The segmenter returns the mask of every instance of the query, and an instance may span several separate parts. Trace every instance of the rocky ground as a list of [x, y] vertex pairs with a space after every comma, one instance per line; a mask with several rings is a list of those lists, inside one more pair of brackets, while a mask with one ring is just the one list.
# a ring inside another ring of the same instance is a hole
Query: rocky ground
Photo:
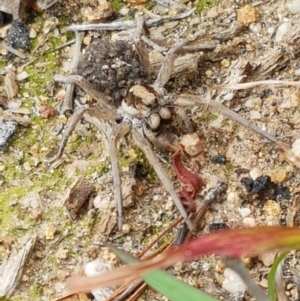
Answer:
[[[116, 212], [110, 164], [106, 147], [108, 138], [86, 120], [79, 123], [70, 138], [62, 157], [50, 166], [46, 161], [57, 152], [68, 117], [59, 114], [65, 97], [64, 86], [53, 81], [53, 74], [68, 74], [72, 72], [71, 61], [75, 51], [75, 33], [65, 29], [71, 24], [82, 24], [102, 20], [110, 22], [116, 17], [131, 20], [140, 11], [150, 18], [160, 15], [175, 15], [186, 11], [193, 6], [189, 2], [169, 10], [155, 3], [141, 3], [112, 1], [117, 13], [107, 10], [107, 3], [97, 4], [95, 0], [75, 1], [69, 0], [60, 2], [43, 12], [31, 12], [25, 22], [29, 29], [30, 47], [24, 58], [8, 55], [6, 49], [1, 49], [0, 67], [1, 77], [0, 120], [17, 120], [18, 125], [0, 157], [0, 263], [22, 250], [28, 256], [24, 268], [17, 283], [12, 275], [8, 282], [17, 284], [8, 300], [55, 300], [66, 293], [65, 282], [68, 277], [81, 273], [85, 264], [98, 258], [117, 267], [120, 263], [102, 244], [108, 241], [135, 255], [139, 254], [151, 241], [180, 216], [171, 199], [145, 157], [133, 142], [130, 135], [121, 141], [119, 148], [126, 222], [121, 233], [116, 230]], [[300, 34], [297, 6], [290, 6], [284, 1], [269, 1], [244, 1], [226, 1], [179, 20], [166, 22], [150, 28], [150, 38], [156, 41], [166, 40], [178, 34], [196, 43], [217, 43], [217, 48], [211, 52], [199, 53], [178, 59], [176, 72], [166, 87], [169, 93], [188, 93], [205, 97], [211, 97], [292, 147], [294, 152], [299, 154], [299, 112], [300, 94], [297, 86], [264, 86], [238, 91], [210, 91], [211, 87], [225, 83], [236, 83], [267, 79], [298, 80], [300, 72], [298, 43]], [[195, 157], [184, 155], [184, 162], [193, 172], [203, 175], [205, 183], [196, 200], [198, 207], [209, 190], [214, 188], [219, 181], [226, 181], [227, 189], [209, 208], [200, 223], [199, 233], [207, 233], [221, 227], [235, 227], [261, 225], [299, 225], [299, 169], [289, 161], [289, 154], [247, 128], [205, 106], [204, 108], [192, 107], [186, 111], [193, 124], [200, 139], [201, 153]], [[206, 291], [221, 300], [253, 300], [243, 288], [232, 291], [223, 285], [230, 280], [219, 257], [209, 256], [200, 261], [177, 265], [169, 271], [194, 286]], [[287, 296], [292, 300], [299, 299], [299, 253], [291, 253], [283, 268]], [[276, 254], [244, 259], [252, 276], [263, 288], [267, 288], [267, 276]], [[88, 32], [83, 39], [83, 48], [90, 44], [92, 35], [101, 35], [105, 39], [130, 40], [133, 32], [129, 30]], [[159, 153], [162, 163], [178, 191], [180, 187], [170, 163], [170, 153]], [[149, 46], [153, 75], [155, 79], [163, 57], [159, 50]], [[67, 205], [82, 192], [85, 187], [82, 198], [87, 201], [78, 212]], [[153, 250], [158, 249], [177, 235], [177, 226], [153, 246]], [[138, 300], [165, 300], [151, 290], [146, 290]], [[92, 102], [82, 91], [76, 90], [76, 103], [84, 104]], [[178, 128], [175, 123], [173, 130], [181, 137], [187, 132]], [[73, 296], [72, 300], [87, 300], [87, 295]]]

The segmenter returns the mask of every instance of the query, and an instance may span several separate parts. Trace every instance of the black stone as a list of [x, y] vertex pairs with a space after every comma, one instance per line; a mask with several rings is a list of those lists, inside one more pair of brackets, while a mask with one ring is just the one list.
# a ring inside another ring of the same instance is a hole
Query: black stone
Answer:
[[224, 223], [211, 223], [210, 225], [209, 223], [209, 228], [210, 232], [216, 232], [222, 230], [229, 229], [229, 227]]
[[7, 29], [7, 34], [8, 44], [12, 47], [16, 49], [21, 49], [28, 50], [30, 46], [29, 30], [28, 29], [22, 22], [18, 21], [14, 21], [11, 27]]
[[212, 163], [217, 164], [226, 164], [226, 156], [224, 155], [218, 155], [211, 158]]
[[10, 121], [4, 121], [0, 122], [0, 151], [6, 151], [8, 146], [8, 142], [15, 132], [17, 127], [17, 122], [12, 120], [8, 120]]

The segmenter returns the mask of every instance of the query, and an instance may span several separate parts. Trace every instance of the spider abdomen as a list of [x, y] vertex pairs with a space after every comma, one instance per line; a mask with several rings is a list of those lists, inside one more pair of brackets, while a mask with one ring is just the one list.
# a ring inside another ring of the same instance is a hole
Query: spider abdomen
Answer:
[[147, 83], [147, 76], [141, 67], [138, 56], [129, 43], [124, 41], [117, 41], [114, 43], [110, 43], [100, 39], [95, 39], [86, 49], [80, 60], [77, 71], [77, 74], [84, 77], [92, 84], [94, 88], [111, 96], [116, 106], [120, 105], [121, 100], [127, 95], [129, 89], [134, 85]]

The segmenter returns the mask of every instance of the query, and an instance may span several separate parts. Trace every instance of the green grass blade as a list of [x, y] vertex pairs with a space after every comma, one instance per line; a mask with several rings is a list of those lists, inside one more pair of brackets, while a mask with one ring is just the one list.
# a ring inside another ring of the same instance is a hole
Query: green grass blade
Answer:
[[[165, 296], [172, 301], [184, 301], [182, 300], [191, 301], [218, 301], [218, 300], [199, 290], [185, 283], [180, 281], [173, 276], [162, 270], [155, 270], [147, 273], [142, 276], [143, 280], [148, 284], [154, 289]], [[113, 247], [110, 247], [113, 252], [125, 263], [130, 264], [138, 262], [138, 260], [118, 249]]]
[[276, 271], [281, 261], [286, 257], [287, 253], [288, 252], [283, 252], [285, 253], [282, 253], [278, 256], [273, 264], [268, 276], [268, 284], [269, 296], [272, 301], [276, 301], [277, 300], [276, 293], [276, 282], [275, 284]]

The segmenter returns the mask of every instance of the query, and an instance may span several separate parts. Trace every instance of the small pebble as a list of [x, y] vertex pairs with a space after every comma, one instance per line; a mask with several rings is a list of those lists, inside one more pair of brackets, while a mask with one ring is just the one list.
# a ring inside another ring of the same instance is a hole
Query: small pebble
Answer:
[[250, 23], [249, 28], [252, 32], [257, 34], [261, 32], [262, 28], [261, 23], [254, 23], [256, 24], [251, 24]]
[[250, 119], [253, 120], [258, 120], [262, 117], [261, 116], [260, 112], [259, 112], [255, 110], [251, 110], [250, 113]]
[[232, 270], [228, 268], [226, 268], [224, 272], [224, 278], [225, 278], [222, 284], [222, 287], [230, 293], [233, 294], [237, 294], [242, 295], [245, 291], [246, 287], [239, 275]]
[[272, 200], [268, 200], [265, 204], [263, 208], [263, 209], [267, 215], [277, 217], [280, 215], [281, 211], [280, 205], [276, 202]]
[[30, 171], [32, 169], [29, 162], [25, 162], [23, 165], [23, 166], [26, 171]]
[[121, 14], [119, 15], [126, 16], [129, 14], [129, 8], [126, 6], [125, 6], [121, 8], [119, 12]]
[[128, 234], [130, 231], [130, 225], [128, 224], [123, 224], [122, 229], [122, 234]]
[[247, 217], [251, 214], [251, 210], [249, 208], [243, 207], [245, 208], [238, 208], [239, 213], [240, 213], [243, 218]]
[[68, 254], [68, 250], [64, 249], [59, 249], [57, 253], [56, 254], [57, 258], [62, 259], [66, 259]]
[[286, 22], [279, 25], [279, 26], [276, 33], [275, 37], [275, 41], [277, 42], [281, 42], [285, 34], [291, 30], [292, 26], [291, 22]]
[[249, 25], [250, 23], [254, 23], [258, 22], [259, 18], [259, 13], [258, 9], [250, 5], [246, 5], [238, 10], [237, 17], [238, 21], [239, 21], [246, 25]]
[[252, 217], [245, 217], [243, 220], [243, 225], [244, 227], [248, 227], [249, 228], [254, 227], [256, 226], [256, 222], [254, 218]]
[[262, 176], [262, 172], [257, 168], [256, 167], [251, 170], [249, 172], [250, 177], [254, 180], [255, 180], [259, 177]]
[[295, 155], [300, 156], [300, 139], [296, 139], [292, 146], [292, 150]]
[[23, 71], [17, 74], [17, 79], [18, 81], [22, 81], [28, 78], [29, 75], [28, 74], [26, 71]]
[[33, 39], [37, 37], [37, 33], [35, 29], [34, 28], [30, 28], [29, 32], [29, 36], [32, 40]]
[[9, 101], [7, 106], [8, 108], [9, 109], [14, 111], [20, 108], [22, 104], [22, 100], [20, 99], [16, 99]]
[[227, 93], [224, 97], [223, 96], [224, 100], [229, 101], [233, 99], [234, 95], [234, 93], [231, 92]]
[[57, 230], [55, 226], [51, 225], [48, 225], [46, 229], [45, 228], [45, 233], [44, 233], [46, 240], [53, 240], [55, 236], [54, 236]]
[[287, 9], [293, 14], [296, 14], [300, 12], [300, 0], [295, 0], [291, 2], [286, 4]]
[[245, 103], [244, 106], [248, 108], [257, 110], [261, 108], [262, 104], [262, 99], [259, 97], [255, 98], [248, 99]]
[[169, 200], [165, 203], [165, 207], [164, 205], [166, 211], [170, 211], [173, 210], [174, 206], [174, 202]]
[[259, 256], [259, 259], [262, 261], [265, 266], [270, 267], [274, 262], [276, 255], [276, 253], [268, 253], [264, 254], [260, 254]]

